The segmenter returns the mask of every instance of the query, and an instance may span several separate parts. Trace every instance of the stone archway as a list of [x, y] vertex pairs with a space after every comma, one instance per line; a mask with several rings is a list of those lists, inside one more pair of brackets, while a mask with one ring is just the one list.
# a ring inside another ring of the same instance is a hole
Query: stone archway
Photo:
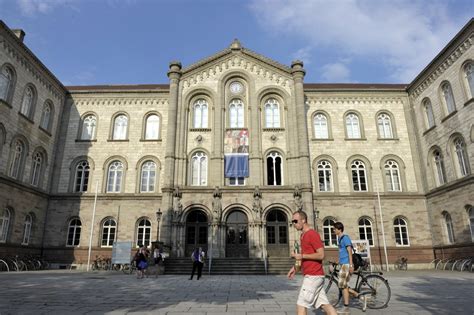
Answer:
[[195, 247], [201, 247], [206, 253], [208, 246], [208, 222], [206, 214], [200, 210], [192, 210], [187, 216], [186, 221], [185, 234], [186, 232], [185, 241], [185, 257], [190, 257]]
[[288, 257], [289, 249], [289, 245], [288, 222], [287, 215], [283, 211], [278, 209], [274, 209], [269, 212], [266, 217], [266, 247], [267, 253], [269, 257]]
[[238, 210], [234, 210], [228, 215], [225, 223], [226, 231], [226, 257], [238, 257], [247, 258], [249, 257], [248, 222], [248, 218], [246, 214], [242, 211]]

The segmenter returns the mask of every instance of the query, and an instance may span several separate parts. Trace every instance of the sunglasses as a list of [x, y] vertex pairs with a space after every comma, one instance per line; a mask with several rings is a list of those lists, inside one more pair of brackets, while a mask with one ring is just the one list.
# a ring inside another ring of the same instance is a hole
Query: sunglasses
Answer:
[[298, 220], [296, 219], [294, 220], [290, 221], [294, 224], [298, 223]]

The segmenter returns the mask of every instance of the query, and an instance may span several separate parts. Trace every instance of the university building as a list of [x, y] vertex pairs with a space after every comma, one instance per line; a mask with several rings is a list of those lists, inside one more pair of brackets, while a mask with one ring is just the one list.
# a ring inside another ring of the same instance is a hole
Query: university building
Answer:
[[99, 254], [110, 256], [114, 241], [131, 241], [136, 246], [160, 240], [173, 257], [187, 257], [195, 246], [201, 246], [214, 258], [241, 257], [288, 257], [298, 236], [291, 222], [292, 212], [302, 208], [323, 237], [329, 258], [337, 256], [337, 243], [330, 225], [341, 220], [352, 239], [368, 240], [373, 263], [384, 263], [384, 242], [391, 264], [400, 256], [407, 256], [410, 265], [427, 266], [434, 258], [474, 257], [474, 97], [474, 20], [471, 20], [410, 84], [325, 84], [304, 82], [305, 70], [302, 61], [293, 61], [290, 66], [278, 63], [245, 47], [236, 39], [227, 48], [205, 59], [184, 67], [177, 60], [170, 63], [167, 84], [128, 85], [64, 86], [24, 43], [24, 31], [11, 29], [0, 20], [0, 256], [29, 254], [42, 255], [50, 262], [62, 264], [86, 263], [91, 232], [92, 258]]

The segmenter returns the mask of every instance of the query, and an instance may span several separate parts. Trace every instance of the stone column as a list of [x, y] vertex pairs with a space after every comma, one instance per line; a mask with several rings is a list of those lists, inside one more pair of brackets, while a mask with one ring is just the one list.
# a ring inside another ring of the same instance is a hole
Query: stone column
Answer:
[[263, 174], [262, 167], [263, 167], [262, 158], [261, 135], [262, 131], [262, 127], [260, 124], [260, 117], [261, 113], [260, 106], [254, 92], [250, 90], [248, 109], [248, 117], [249, 143], [249, 173], [250, 177], [246, 179], [248, 181], [247, 185], [264, 185], [264, 178], [259, 174]]

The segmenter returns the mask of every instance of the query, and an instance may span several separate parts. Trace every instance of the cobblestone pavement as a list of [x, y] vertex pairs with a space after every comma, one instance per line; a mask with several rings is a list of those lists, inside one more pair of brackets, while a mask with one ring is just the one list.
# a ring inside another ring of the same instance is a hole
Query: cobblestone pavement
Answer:
[[[234, 314], [239, 315], [254, 314], [265, 314], [280, 315], [295, 314], [295, 304], [298, 288], [302, 278], [291, 281], [282, 276], [204, 276], [199, 280], [188, 281], [188, 276], [161, 275], [157, 278], [136, 279], [135, 275], [126, 275], [120, 272], [88, 272], [57, 270], [19, 273], [0, 273], [0, 314], [168, 314]], [[474, 274], [466, 272], [418, 271], [391, 272], [386, 275], [391, 287], [392, 295], [388, 308], [381, 310], [367, 310], [366, 314], [474, 314]], [[350, 307], [352, 314], [363, 314], [359, 302], [353, 302]], [[320, 311], [309, 314], [324, 314]]]

